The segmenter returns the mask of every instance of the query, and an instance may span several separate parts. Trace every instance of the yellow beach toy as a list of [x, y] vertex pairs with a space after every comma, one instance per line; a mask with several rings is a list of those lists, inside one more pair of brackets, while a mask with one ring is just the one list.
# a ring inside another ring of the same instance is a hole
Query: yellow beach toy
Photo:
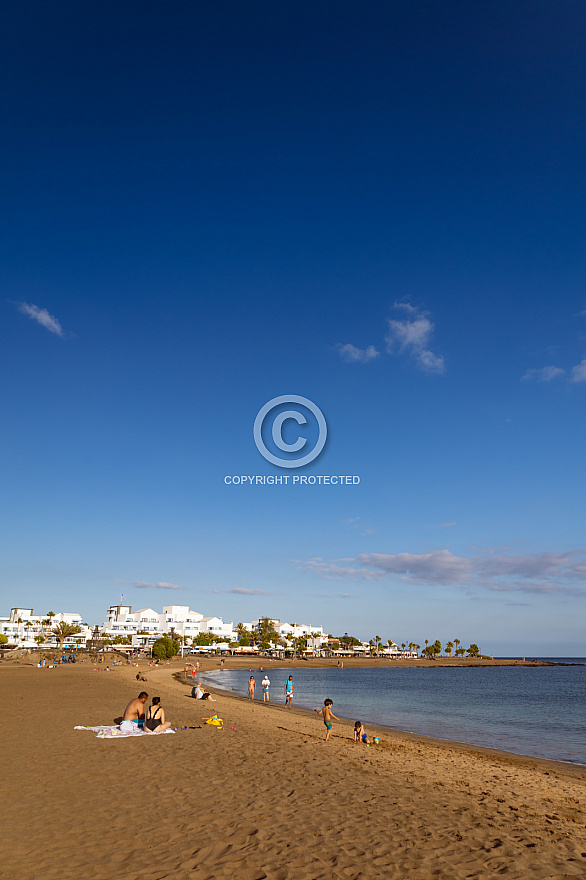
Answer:
[[223, 729], [223, 720], [216, 715], [215, 715], [205, 721], [205, 723], [210, 725], [215, 726], [220, 729]]

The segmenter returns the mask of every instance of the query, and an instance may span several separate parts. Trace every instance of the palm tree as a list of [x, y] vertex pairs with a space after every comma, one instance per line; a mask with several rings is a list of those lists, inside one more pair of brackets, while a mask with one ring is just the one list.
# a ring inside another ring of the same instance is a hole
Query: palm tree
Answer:
[[382, 644], [382, 640], [380, 636], [376, 635], [375, 637], [376, 649], [376, 653], [377, 657], [379, 656], [380, 652], [380, 644]]
[[455, 655], [458, 656], [459, 650], [460, 640], [458, 639], [454, 639], [454, 643], [456, 647]]
[[449, 641], [446, 645], [445, 649], [445, 653], [449, 656], [451, 656], [452, 650], [454, 646], [453, 642]]
[[315, 655], [315, 640], [321, 635], [317, 632], [312, 632], [311, 631], [310, 636], [312, 643], [312, 654]]
[[62, 651], [65, 640], [70, 638], [74, 635], [81, 632], [81, 628], [77, 625], [69, 624], [65, 622], [61, 622], [54, 627], [51, 632], [57, 639], [59, 643], [59, 651]]

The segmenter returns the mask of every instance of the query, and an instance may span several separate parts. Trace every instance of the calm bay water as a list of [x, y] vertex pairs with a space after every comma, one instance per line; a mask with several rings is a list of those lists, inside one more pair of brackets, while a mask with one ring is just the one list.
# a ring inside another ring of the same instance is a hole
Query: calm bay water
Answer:
[[[294, 676], [294, 705], [309, 708], [321, 707], [326, 696], [333, 699], [335, 715], [434, 737], [496, 748], [516, 753], [586, 765], [586, 665], [570, 666], [508, 667], [397, 667], [305, 668], [289, 669], [266, 666], [271, 683], [270, 695], [273, 702], [284, 702], [283, 687], [289, 673]], [[241, 694], [246, 694], [250, 670], [225, 670], [206, 674], [205, 678], [210, 684]], [[560, 662], [586, 664], [586, 658], [542, 658]], [[263, 674], [254, 670], [258, 695]]]

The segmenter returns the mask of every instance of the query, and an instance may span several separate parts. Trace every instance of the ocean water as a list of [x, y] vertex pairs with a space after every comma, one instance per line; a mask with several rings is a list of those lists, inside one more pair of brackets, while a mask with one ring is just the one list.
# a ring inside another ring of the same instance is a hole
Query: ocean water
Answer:
[[[435, 737], [500, 749], [520, 754], [586, 765], [586, 660], [581, 658], [543, 658], [551, 661], [585, 665], [518, 667], [352, 667], [304, 668], [290, 669], [266, 666], [271, 683], [270, 695], [273, 702], [284, 702], [283, 687], [289, 673], [294, 676], [294, 704], [308, 709], [321, 707], [326, 696], [334, 700], [334, 713], [345, 718]], [[241, 694], [246, 694], [250, 670], [224, 670], [205, 674], [205, 679], [212, 685]], [[258, 696], [263, 675], [254, 670]]]

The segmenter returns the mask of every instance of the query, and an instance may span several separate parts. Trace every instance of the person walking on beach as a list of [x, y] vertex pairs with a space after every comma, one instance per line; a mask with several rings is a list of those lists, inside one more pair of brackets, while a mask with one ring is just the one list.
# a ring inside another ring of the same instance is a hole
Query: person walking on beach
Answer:
[[263, 691], [263, 702], [267, 702], [270, 701], [269, 689], [270, 685], [270, 681], [266, 673], [261, 683]]
[[248, 682], [248, 700], [254, 700], [254, 696], [256, 687], [256, 683], [254, 677], [251, 675]]
[[293, 690], [293, 678], [290, 674], [284, 686], [285, 700], [285, 706], [290, 709], [292, 704]]
[[324, 702], [324, 707], [321, 709], [315, 709], [316, 712], [323, 715], [324, 724], [327, 730], [325, 741], [328, 741], [332, 732], [332, 719], [339, 720], [337, 716], [336, 717], [331, 709], [333, 702], [329, 697]]

